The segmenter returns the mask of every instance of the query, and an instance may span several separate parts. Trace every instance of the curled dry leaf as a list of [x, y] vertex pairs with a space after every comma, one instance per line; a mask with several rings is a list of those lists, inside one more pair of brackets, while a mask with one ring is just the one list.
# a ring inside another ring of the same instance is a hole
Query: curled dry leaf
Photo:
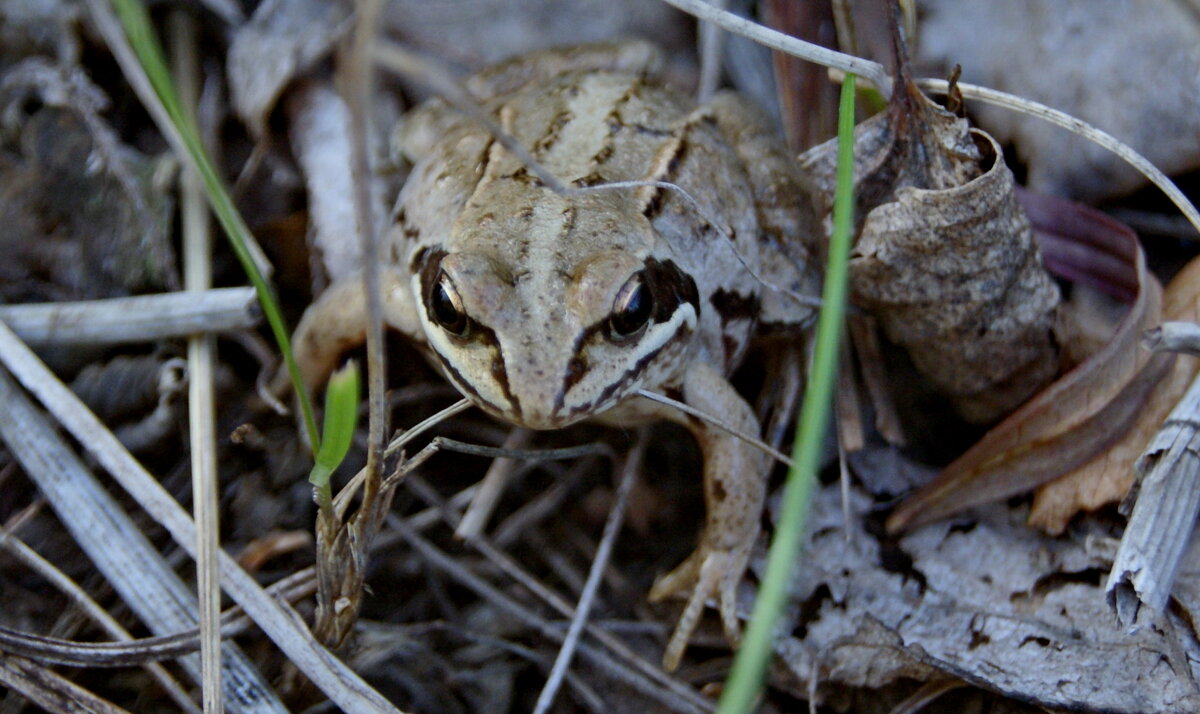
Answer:
[[[863, 123], [855, 133], [856, 181], [861, 226], [850, 264], [853, 300], [878, 320], [890, 340], [906, 348], [918, 370], [971, 422], [988, 423], [1011, 411], [1054, 377], [1060, 366], [1054, 331], [1060, 292], [1044, 268], [1028, 222], [1016, 199], [1013, 179], [994, 140], [931, 102], [907, 82], [895, 94], [889, 111]], [[801, 157], [805, 167], [816, 175], [818, 185], [832, 195], [832, 146], [826, 143]]]
[[[1116, 443], [1075, 470], [1038, 489], [1029, 518], [1030, 524], [1053, 534], [1061, 533], [1075, 513], [1081, 510], [1092, 510], [1123, 499], [1137, 478], [1134, 465], [1175, 404], [1182, 396], [1200, 368], [1200, 361], [1179, 357], [1146, 401], [1133, 424]], [[1168, 286], [1164, 294], [1162, 320], [1200, 321], [1200, 259], [1194, 259]]]
[[[1107, 345], [1042, 391], [990, 431], [918, 493], [904, 503], [891, 516], [886, 525], [892, 532], [917, 526], [979, 504], [1001, 499], [1033, 488], [1071, 471], [1112, 447], [1137, 420], [1153, 390], [1171, 374], [1173, 355], [1153, 354], [1139, 347], [1143, 331], [1160, 323], [1162, 292], [1157, 280], [1147, 271], [1141, 247], [1134, 233], [1120, 225], [1088, 213], [1087, 221], [1076, 222], [1077, 233], [1066, 230], [1071, 224], [1059, 221], [1064, 236], [1078, 246], [1091, 245], [1095, 252], [1119, 257], [1137, 277], [1137, 296]], [[1037, 223], [1046, 222], [1065, 202], [1057, 201], [1052, 204], [1032, 202], [1025, 204]]]

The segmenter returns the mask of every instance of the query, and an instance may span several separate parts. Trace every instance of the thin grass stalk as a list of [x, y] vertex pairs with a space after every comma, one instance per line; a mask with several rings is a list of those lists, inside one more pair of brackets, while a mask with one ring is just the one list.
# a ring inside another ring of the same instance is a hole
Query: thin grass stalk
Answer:
[[[219, 714], [224, 711], [221, 677], [220, 590], [217, 556], [220, 546], [215, 424], [214, 372], [215, 342], [212, 333], [190, 335], [188, 342], [188, 390], [189, 436], [195, 522], [197, 526], [197, 585], [199, 609], [202, 706], [205, 714]], [[185, 171], [181, 177], [181, 219], [185, 291], [198, 292], [211, 288], [211, 225], [201, 182], [195, 172]], [[172, 12], [170, 20], [175, 77], [180, 88], [181, 110], [194, 118], [199, 95], [199, 68], [197, 60], [196, 24], [188, 9]]]
[[783, 507], [769, 551], [766, 572], [745, 637], [718, 705], [718, 713], [737, 714], [751, 711], [760, 694], [767, 665], [772, 654], [777, 622], [787, 600], [793, 565], [797, 558], [805, 531], [811, 492], [825, 439], [836, 381], [839, 344], [842, 332], [848, 281], [847, 276], [853, 203], [853, 145], [855, 76], [850, 74], [842, 85], [838, 130], [837, 180], [833, 212], [833, 228], [809, 382], [804, 397], [793, 454], [793, 465], [789, 472], [783, 498]]
[[301, 379], [286, 327], [274, 291], [261, 271], [249, 247], [252, 243], [249, 230], [233, 203], [232, 199], [203, 146], [195, 124], [183, 109], [170, 78], [160, 45], [155, 35], [146, 10], [138, 0], [112, 0], [112, 4], [124, 28], [127, 38], [162, 106], [176, 130], [204, 183], [207, 197], [236, 255], [257, 293], [271, 331], [282, 353], [286, 368], [296, 391], [307, 433], [314, 450], [319, 449], [319, 436], [310, 399]]

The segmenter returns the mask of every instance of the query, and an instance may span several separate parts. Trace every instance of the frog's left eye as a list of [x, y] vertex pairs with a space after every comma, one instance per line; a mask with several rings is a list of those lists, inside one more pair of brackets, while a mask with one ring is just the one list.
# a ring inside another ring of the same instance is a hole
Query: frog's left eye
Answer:
[[429, 313], [435, 321], [450, 334], [460, 337], [466, 336], [469, 326], [469, 321], [462, 303], [462, 299], [450, 278], [445, 272], [441, 272], [433, 286], [428, 298]]
[[613, 309], [609, 321], [610, 336], [615, 340], [624, 340], [633, 337], [645, 328], [653, 312], [654, 302], [652, 293], [646, 285], [644, 273], [637, 273], [631, 277], [619, 291], [614, 301]]

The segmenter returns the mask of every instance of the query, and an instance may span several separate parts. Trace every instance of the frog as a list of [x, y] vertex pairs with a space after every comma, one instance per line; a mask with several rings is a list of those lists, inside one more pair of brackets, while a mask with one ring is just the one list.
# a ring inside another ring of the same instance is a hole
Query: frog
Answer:
[[[744, 97], [722, 90], [702, 105], [662, 81], [659, 51], [646, 41], [539, 50], [485, 69], [466, 80], [465, 87], [485, 113], [571, 191], [555, 191], [478, 120], [435, 97], [403, 118], [394, 142], [411, 166], [381, 244], [381, 302], [385, 325], [405, 335], [441, 374], [475, 406], [502, 421], [535, 430], [560, 429], [584, 420], [623, 427], [661, 420], [685, 426], [699, 445], [706, 516], [695, 552], [650, 587], [650, 601], [687, 600], [664, 654], [665, 667], [676, 668], [709, 600], [714, 599], [726, 637], [738, 644], [737, 593], [758, 537], [771, 463], [763, 451], [734, 434], [760, 435], [760, 419], [728, 379], [756, 336], [801, 334], [813, 322], [813, 304], [796, 296], [816, 294], [812, 260], [817, 229], [810, 189], [771, 122]], [[303, 315], [295, 334], [298, 364], [307, 384], [320, 384], [346, 349], [365, 340], [367, 309], [362, 278], [338, 275]], [[647, 392], [663, 395], [716, 418], [704, 420], [643, 396]]]

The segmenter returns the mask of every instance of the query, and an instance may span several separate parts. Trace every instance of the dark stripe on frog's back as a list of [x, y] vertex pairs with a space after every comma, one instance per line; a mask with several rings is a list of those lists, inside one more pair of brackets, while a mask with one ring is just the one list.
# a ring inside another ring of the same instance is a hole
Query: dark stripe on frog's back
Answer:
[[[509, 106], [513, 112], [529, 114], [534, 111], [528, 104], [541, 96], [563, 105], [559, 110], [544, 119], [540, 131], [516, 137], [532, 147], [535, 156], [546, 163], [546, 168], [567, 184], [592, 185], [600, 182], [642, 179], [664, 142], [670, 140], [673, 126], [691, 110], [689, 102], [658, 83], [641, 75], [615, 72], [598, 74], [577, 72], [563, 75], [555, 84], [535, 91]], [[585, 156], [558, 156], [556, 160], [548, 160], [552, 150], [566, 136], [570, 136], [581, 122], [601, 122], [608, 127], [599, 144]], [[610, 106], [603, 118], [588, 114], [572, 114], [565, 103], [572, 97], [578, 99], [580, 92], [595, 94]], [[612, 89], [613, 84], [597, 85], [597, 81], [626, 83], [624, 92], [614, 98], [605, 95], [604, 89]], [[522, 172], [509, 170], [516, 177]], [[514, 116], [512, 120], [520, 123], [520, 118]], [[654, 105], [654, 109], [645, 108], [647, 104]]]
[[[681, 124], [672, 132], [671, 137], [678, 139], [673, 152], [660, 172], [647, 174], [639, 179], [649, 181], [675, 182], [682, 168], [689, 161], [692, 145], [689, 134], [695, 129], [704, 125], [715, 126], [714, 118], [705, 113], [698, 113], [690, 120]], [[654, 188], [640, 209], [644, 216], [652, 222], [659, 217], [670, 198], [671, 189]]]

